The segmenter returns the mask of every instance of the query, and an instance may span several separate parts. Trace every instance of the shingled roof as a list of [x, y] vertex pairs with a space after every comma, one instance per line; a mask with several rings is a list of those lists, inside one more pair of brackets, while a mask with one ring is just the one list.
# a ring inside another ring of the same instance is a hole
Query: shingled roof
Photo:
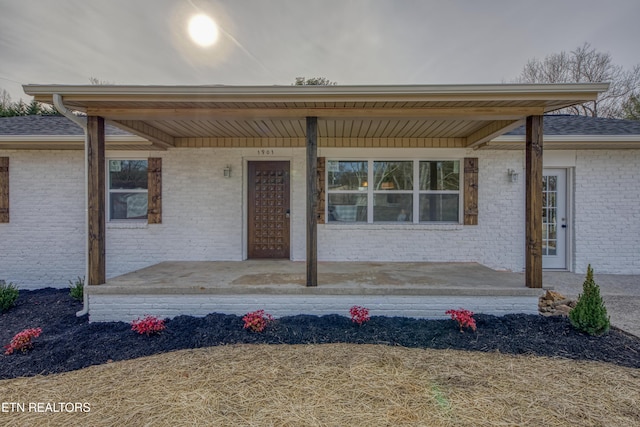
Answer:
[[[23, 135], [63, 136], [84, 135], [83, 129], [72, 121], [63, 116], [57, 115], [31, 115], [27, 116], [4, 117], [0, 118], [0, 135]], [[106, 123], [105, 130], [106, 135], [131, 135], [131, 134], [116, 127]]]
[[[544, 131], [544, 135], [561, 135], [565, 136], [576, 135], [640, 135], [640, 121], [632, 120], [586, 117], [588, 116], [564, 115], [545, 115], [543, 121]], [[525, 125], [504, 134], [507, 135], [525, 135]]]

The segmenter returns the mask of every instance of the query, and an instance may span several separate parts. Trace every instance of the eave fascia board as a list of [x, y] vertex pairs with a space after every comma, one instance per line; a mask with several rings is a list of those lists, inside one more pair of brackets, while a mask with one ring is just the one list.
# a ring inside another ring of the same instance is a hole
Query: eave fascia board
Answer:
[[595, 99], [599, 93], [608, 90], [609, 83], [568, 83], [566, 84], [472, 84], [450, 85], [380, 85], [346, 86], [222, 86], [209, 85], [189, 86], [99, 85], [50, 85], [28, 84], [23, 86], [24, 92], [39, 100], [48, 99], [55, 93], [62, 95], [66, 101], [95, 100], [101, 99], [120, 100], [163, 99], [176, 101], [183, 100], [203, 101], [209, 99], [215, 100], [228, 99], [259, 100], [263, 99], [308, 101], [330, 99], [351, 101], [360, 99], [401, 100], [409, 99], [440, 100], [485, 100], [516, 99], [530, 100], [551, 99], [575, 99], [587, 101]]

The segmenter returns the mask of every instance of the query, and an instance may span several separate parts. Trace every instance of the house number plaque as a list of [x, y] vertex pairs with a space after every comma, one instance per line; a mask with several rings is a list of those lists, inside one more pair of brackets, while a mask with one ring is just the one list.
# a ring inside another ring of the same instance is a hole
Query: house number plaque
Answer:
[[273, 155], [275, 154], [275, 150], [273, 149], [257, 149], [258, 155], [264, 156]]

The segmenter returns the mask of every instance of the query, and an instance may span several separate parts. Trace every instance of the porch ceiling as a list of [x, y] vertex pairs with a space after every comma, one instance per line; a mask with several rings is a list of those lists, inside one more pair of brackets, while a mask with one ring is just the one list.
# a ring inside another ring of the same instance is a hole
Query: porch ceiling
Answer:
[[235, 146], [242, 146], [244, 140], [267, 139], [288, 139], [291, 146], [304, 145], [306, 116], [318, 117], [319, 145], [331, 145], [335, 139], [397, 139], [422, 141], [416, 146], [430, 146], [425, 141], [436, 139], [445, 146], [470, 147], [482, 144], [520, 125], [526, 116], [543, 114], [557, 109], [595, 99], [599, 93], [607, 89], [607, 84], [501, 85], [364, 86], [110, 86], [25, 85], [24, 90], [38, 101], [52, 103], [53, 94], [60, 94], [68, 108], [103, 117], [118, 127], [149, 140], [158, 148], [195, 146], [192, 141], [205, 139], [210, 143], [218, 139], [235, 139]]

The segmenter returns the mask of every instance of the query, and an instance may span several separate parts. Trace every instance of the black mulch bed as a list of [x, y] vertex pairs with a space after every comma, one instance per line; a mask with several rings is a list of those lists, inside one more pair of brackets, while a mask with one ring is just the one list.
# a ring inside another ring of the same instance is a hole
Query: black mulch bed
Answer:
[[26, 328], [41, 327], [43, 332], [30, 352], [0, 355], [0, 379], [56, 373], [80, 369], [89, 366], [176, 350], [239, 343], [296, 344], [345, 343], [394, 345], [409, 347], [525, 354], [607, 362], [623, 366], [640, 368], [640, 338], [614, 328], [605, 336], [593, 337], [577, 332], [566, 318], [531, 315], [508, 315], [501, 317], [476, 314], [477, 332], [467, 331], [461, 333], [453, 320], [420, 320], [398, 317], [375, 317], [360, 327], [345, 316], [335, 315], [319, 316], [302, 315], [279, 318], [262, 333], [255, 333], [245, 330], [240, 316], [217, 314], [211, 314], [203, 318], [180, 316], [166, 322], [167, 329], [157, 336], [142, 336], [132, 331], [130, 325], [122, 322], [102, 323], [88, 323], [87, 317], [77, 318], [75, 314], [82, 304], [70, 298], [68, 290], [47, 289], [21, 292], [15, 306], [0, 316], [0, 345], [8, 344], [15, 334]]

